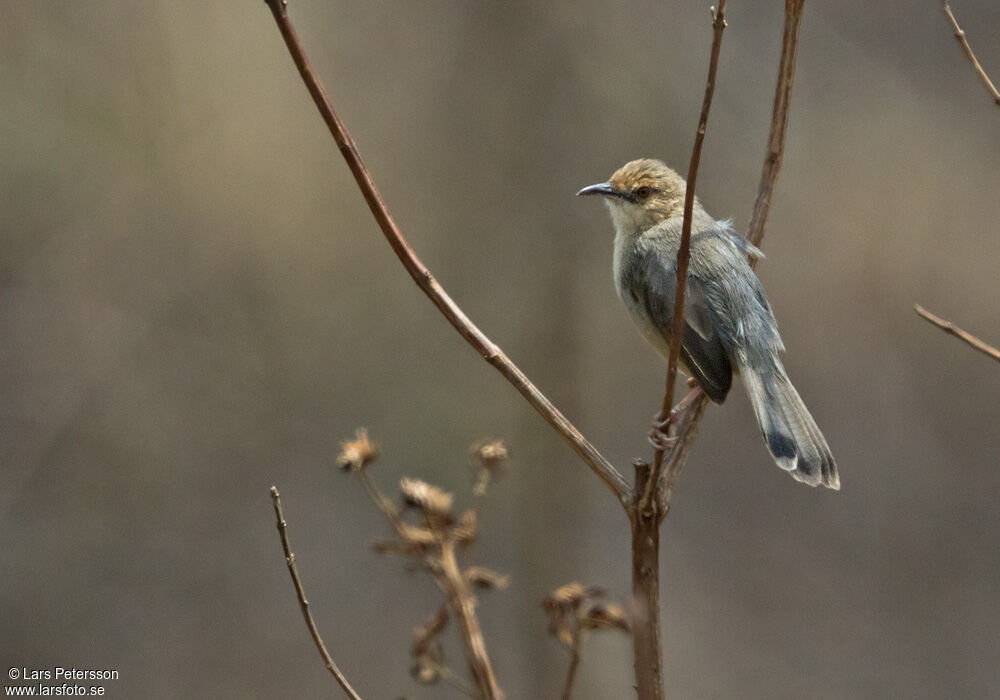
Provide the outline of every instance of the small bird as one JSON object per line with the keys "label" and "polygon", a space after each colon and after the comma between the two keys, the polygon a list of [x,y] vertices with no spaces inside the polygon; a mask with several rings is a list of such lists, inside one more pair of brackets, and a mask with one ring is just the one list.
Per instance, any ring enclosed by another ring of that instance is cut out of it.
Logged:
{"label": "small bird", "polygon": [[[733,229],[731,222],[714,220],[695,198],[692,217],[690,259],[684,302],[684,319],[680,364],[713,402],[722,403],[728,394],[734,372],[741,375],[767,447],[778,466],[803,483],[839,489],[839,471],[826,441],[787,375],[778,353],[785,351],[769,302],[747,258],[761,258],[763,253]],[[627,162],[605,182],[582,188],[577,195],[601,195],[608,206],[615,229],[613,268],[616,289],[641,333],[664,357],[668,357],[676,288],[677,256],[680,245],[686,184],[678,174],[659,160],[643,159]]]}

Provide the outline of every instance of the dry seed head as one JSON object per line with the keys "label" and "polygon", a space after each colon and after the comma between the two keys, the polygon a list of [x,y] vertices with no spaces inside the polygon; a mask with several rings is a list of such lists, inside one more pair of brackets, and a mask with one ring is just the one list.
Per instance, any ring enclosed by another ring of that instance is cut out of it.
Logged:
{"label": "dry seed head", "polygon": [[581,619],[581,627],[588,629],[616,629],[624,631],[628,631],[630,627],[624,611],[620,605],[612,603],[604,604],[599,602],[593,604]]}
{"label": "dry seed head", "polygon": [[559,587],[554,590],[550,597],[546,601],[552,601],[553,604],[563,606],[577,607],[583,602],[588,599],[603,597],[606,593],[602,588],[593,586],[585,586],[577,582],[572,582]]}
{"label": "dry seed head", "polygon": [[499,590],[507,587],[510,581],[509,576],[503,575],[486,567],[472,566],[465,570],[465,577],[468,583],[478,588],[485,590]]}
{"label": "dry seed head", "polygon": [[337,458],[337,464],[342,470],[353,472],[360,471],[372,463],[377,459],[379,452],[378,446],[369,439],[366,428],[360,428],[356,431],[354,439],[342,442],[340,452]]}
{"label": "dry seed head", "polygon": [[425,513],[443,518],[450,517],[453,501],[453,495],[439,488],[417,479],[402,478],[400,482],[400,487],[404,501],[408,505],[416,507]]}
{"label": "dry seed head", "polygon": [[494,439],[481,441],[473,446],[473,452],[478,462],[483,466],[490,469],[495,469],[501,466],[509,458],[509,452],[502,440]]}
{"label": "dry seed head", "polygon": [[477,496],[483,496],[486,492],[492,478],[499,476],[504,467],[509,455],[507,448],[501,440],[494,440],[483,440],[472,446],[472,453],[474,458],[475,480],[472,492]]}

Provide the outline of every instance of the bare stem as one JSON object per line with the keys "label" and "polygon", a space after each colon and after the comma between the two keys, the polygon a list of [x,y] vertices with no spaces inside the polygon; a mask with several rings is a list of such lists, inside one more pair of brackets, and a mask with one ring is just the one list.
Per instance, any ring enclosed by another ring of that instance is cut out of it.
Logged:
{"label": "bare stem", "polygon": [[371,480],[366,469],[357,471],[358,477],[371,501],[386,517],[391,525],[401,537],[405,539],[407,532],[407,525],[402,519],[392,501],[385,496]]}
{"label": "bare stem", "polygon": [[475,609],[475,597],[470,591],[456,559],[454,541],[449,540],[442,543],[440,557],[440,573],[437,577],[439,585],[448,597],[449,604],[458,620],[467,662],[475,684],[483,698],[494,700],[501,700],[504,696],[497,682],[486,648],[484,639]]}
{"label": "bare stem", "polygon": [[515,364],[474,324],[451,298],[412,249],[389,212],[351,137],[337,115],[312,69],[288,17],[284,0],[266,0],[288,49],[311,96],[350,169],[375,219],[388,242],[412,278],[461,336],[490,364],[496,368],[570,445],[575,452],[608,487],[624,507],[628,503],[629,485],[619,472],[541,392]]}
{"label": "bare stem", "polygon": [[583,632],[579,621],[577,618],[570,651],[570,662],[565,681],[563,691],[561,696],[562,700],[571,700],[572,696],[572,689],[581,658],[581,651]]}
{"label": "bare stem", "polygon": [[[719,0],[718,8],[713,8],[713,38],[708,75],[702,107],[687,176],[681,239],[677,257],[677,280],[670,338],[670,347],[662,414],[665,418],[671,415],[684,323],[684,302],[690,255],[690,244],[695,188],[709,113],[714,93],[722,36],[727,24],[724,13],[726,0]],[[664,450],[658,449],[654,455],[653,470],[642,497],[641,506],[648,510],[654,501],[653,496],[659,486],[664,458]]]}
{"label": "bare stem", "polygon": [[664,696],[659,598],[659,543],[661,518],[657,508],[658,500],[654,501],[654,509],[644,508],[641,500],[652,474],[651,466],[639,460],[635,465],[636,476],[634,494],[630,517],[631,530],[633,637],[634,663],[637,695],[639,700],[662,700]]}
{"label": "bare stem", "polygon": [[953,323],[937,316],[917,304],[914,307],[916,312],[922,317],[945,332],[958,338],[977,350],[999,362],[1000,362],[1000,350],[976,337],[960,328]]}
{"label": "bare stem", "polygon": [[709,399],[701,389],[695,388],[678,405],[683,405],[681,422],[677,432],[677,441],[672,449],[664,470],[664,475],[660,509],[662,514],[661,518],[665,518],[669,510],[674,487],[687,458],[694,441],[697,431],[697,427],[708,404]]}
{"label": "bare stem", "polygon": [[1000,105],[1000,92],[992,81],[979,62],[966,38],[966,34],[957,21],[951,9],[949,4],[946,0],[942,0],[943,11],[951,25],[957,40],[980,79],[993,98],[995,104]]}
{"label": "bare stem", "polygon": [[287,525],[284,517],[278,489],[272,485],[271,495],[277,523],[277,529],[279,533],[287,567],[291,577],[302,614],[314,643],[327,668],[348,697],[354,700],[360,700],[360,697],[350,684],[330,655],[320,635],[310,610],[310,605],[306,597],[295,563],[295,556],[291,551],[287,533]]}
{"label": "bare stem", "polygon": [[[767,150],[757,195],[746,237],[758,247],[763,239],[765,226],[777,178],[781,168],[787,131],[790,101],[797,58],[800,25],[803,12],[804,0],[786,0],[782,47],[770,130],[767,145]],[[757,259],[751,259],[751,266],[755,266]]]}

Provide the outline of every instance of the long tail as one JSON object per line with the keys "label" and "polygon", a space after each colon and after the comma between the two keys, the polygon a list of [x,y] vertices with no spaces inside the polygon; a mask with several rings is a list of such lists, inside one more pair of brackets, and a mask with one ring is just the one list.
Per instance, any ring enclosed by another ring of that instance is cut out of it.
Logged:
{"label": "long tail", "polygon": [[776,463],[797,480],[813,486],[822,485],[835,490],[841,487],[835,460],[825,439],[786,374],[780,361],[775,357],[763,363],[763,368],[741,367],[740,371],[766,444]]}

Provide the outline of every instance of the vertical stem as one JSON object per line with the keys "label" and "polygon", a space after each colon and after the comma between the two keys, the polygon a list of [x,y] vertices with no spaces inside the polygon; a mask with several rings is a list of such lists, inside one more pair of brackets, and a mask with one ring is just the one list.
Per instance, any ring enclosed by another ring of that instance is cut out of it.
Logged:
{"label": "vertical stem", "polygon": [[475,610],[475,598],[468,589],[468,585],[459,568],[455,554],[454,543],[450,541],[443,543],[441,550],[441,568],[442,588],[448,597],[450,605],[459,623],[466,659],[475,684],[482,698],[490,700],[502,700],[504,696],[497,682],[485,645],[484,639]]}
{"label": "vertical stem", "polygon": [[630,510],[632,568],[633,640],[636,687],[639,700],[664,700],[659,600],[659,541],[663,510],[658,494],[659,488],[654,486],[652,491],[657,495],[646,504],[642,503],[648,481],[654,477],[649,464],[640,461],[635,464],[636,476],[633,500]]}
{"label": "vertical stem", "polygon": [[[759,246],[764,234],[764,230],[777,178],[781,168],[788,125],[788,119],[799,41],[799,33],[805,0],[785,0],[785,11],[781,53],[766,155],[758,191],[747,232],[747,238],[755,245]],[[753,258],[750,265],[755,267],[757,259]]]}
{"label": "vertical stem", "polygon": [[581,648],[583,632],[579,621],[577,618],[571,650],[571,659],[564,685],[562,696],[562,700],[571,700],[572,696],[572,689],[581,658]]}
{"label": "vertical stem", "polygon": [[[718,8],[712,7],[713,24],[713,38],[707,82],[687,176],[681,237],[677,257],[677,279],[670,335],[670,342],[662,414],[665,419],[671,415],[684,323],[684,302],[690,255],[691,230],[697,177],[703,143],[706,131],[708,118],[714,93],[722,36],[727,24],[725,17],[726,0],[719,0]],[[654,490],[658,487],[664,461],[664,450],[658,449],[654,452],[653,475],[644,491],[643,506],[649,510]]]}

